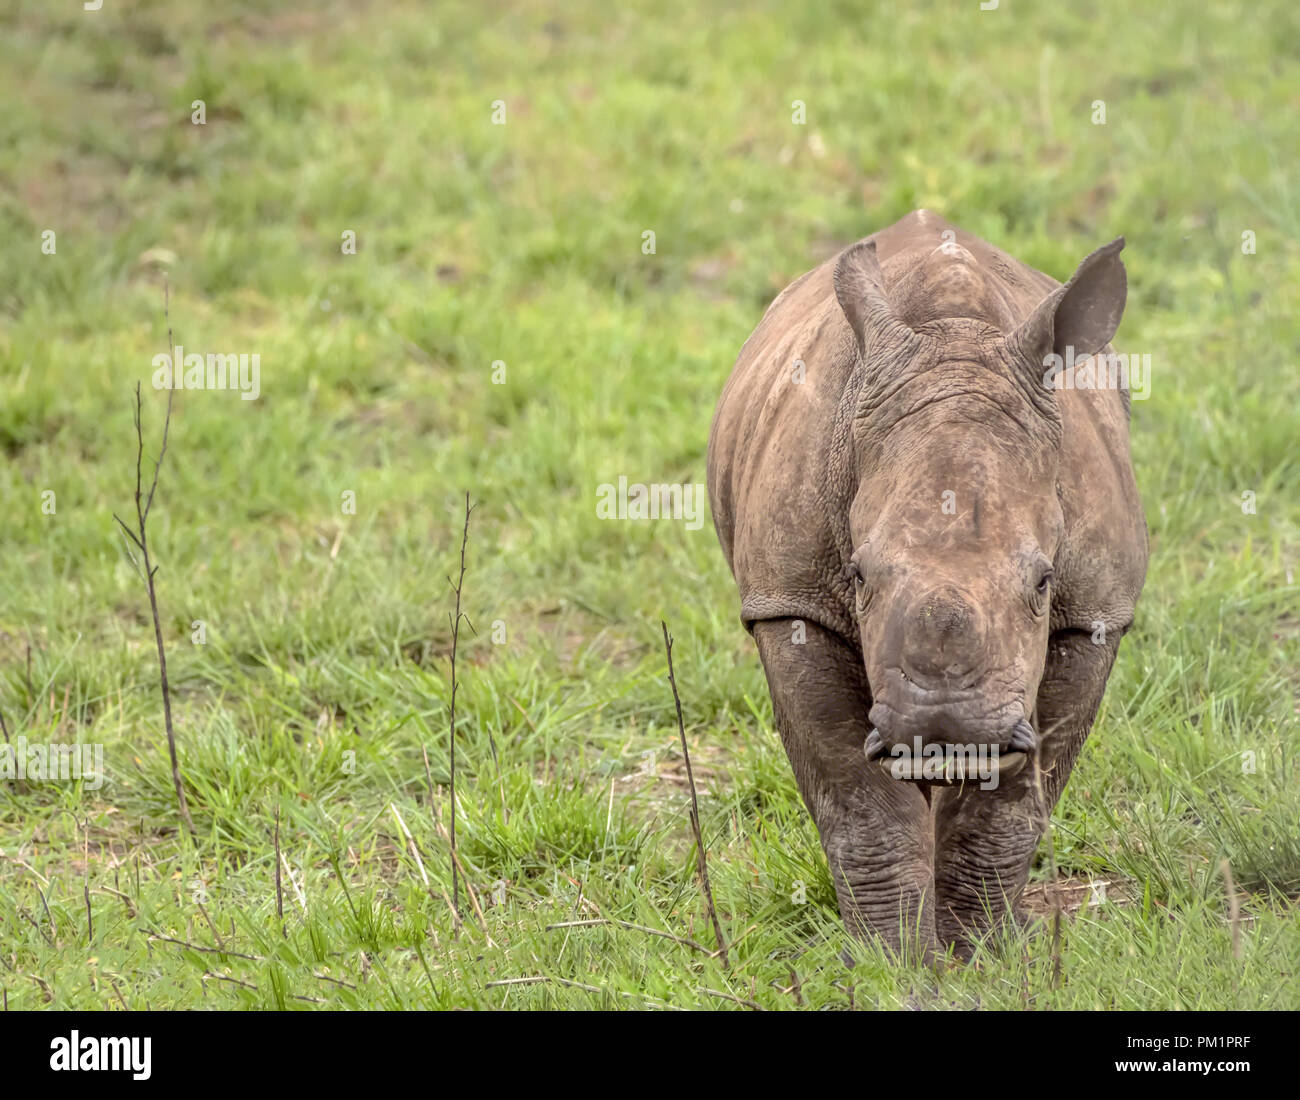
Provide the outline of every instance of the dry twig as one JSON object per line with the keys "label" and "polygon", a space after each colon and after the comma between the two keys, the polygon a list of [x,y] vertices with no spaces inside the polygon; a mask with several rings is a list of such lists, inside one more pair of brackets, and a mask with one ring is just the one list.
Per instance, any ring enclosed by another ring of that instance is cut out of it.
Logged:
{"label": "dry twig", "polygon": [[457,666],[459,627],[464,616],[461,609],[463,582],[466,569],[466,551],[470,515],[473,509],[468,491],[465,494],[465,515],[460,556],[460,570],[458,579],[453,585],[449,576],[447,580],[454,590],[456,598],[455,613],[452,619],[451,680],[449,726],[450,794],[451,802],[450,833],[453,891],[453,908],[459,913],[459,891],[458,862],[456,855],[456,701],[458,687]]}
{"label": "dry twig", "polygon": [[718,949],[724,968],[729,967],[726,943],[716,911],[707,868],[707,857],[700,824],[697,794],[686,737],[681,703],[675,679],[672,661],[672,640],[665,622],[661,621],[668,665],[668,677],[673,693],[681,744],[684,755],[691,796],[690,819],[696,843],[697,867],[705,897],[707,910],[713,926],[719,947]]}
{"label": "dry twig", "polygon": [[[195,828],[189,810],[179,767],[174,733],[166,658],[154,579],[159,567],[152,564],[147,538],[147,521],[155,496],[161,466],[166,453],[175,389],[174,384],[168,388],[168,401],[161,448],[155,464],[152,483],[146,497],[142,491],[143,435],[141,387],[138,381],[135,389],[136,403],[134,422],[137,438],[135,502],[137,524],[134,532],[114,513],[114,518],[131,543],[139,550],[143,563],[143,570],[128,549],[128,554],[146,582],[154,627],[164,708],[164,718],[174,786],[181,818],[191,836],[195,835]],[[165,315],[168,333],[168,355],[173,357],[175,350],[169,316],[169,293],[165,282]],[[179,366],[173,362],[173,373]]]}

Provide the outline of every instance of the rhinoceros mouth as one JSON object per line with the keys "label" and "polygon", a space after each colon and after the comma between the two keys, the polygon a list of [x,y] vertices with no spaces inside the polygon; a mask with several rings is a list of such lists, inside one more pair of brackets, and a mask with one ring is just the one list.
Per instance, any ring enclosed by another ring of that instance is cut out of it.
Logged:
{"label": "rhinoceros mouth", "polygon": [[945,785],[985,784],[1012,777],[1022,770],[1029,757],[1023,751],[991,752],[984,761],[972,761],[958,757],[947,758],[937,761],[902,759],[887,756],[879,759],[876,765],[890,777],[896,781]]}
{"label": "rhinoceros mouth", "polygon": [[903,781],[948,785],[972,783],[988,785],[1013,776],[1022,770],[1037,745],[1037,737],[1029,721],[1022,721],[1014,728],[1007,744],[968,744],[933,742],[924,745],[918,736],[910,743],[888,744],[877,728],[872,730],[865,743],[864,752],[869,763],[879,768],[892,778]]}

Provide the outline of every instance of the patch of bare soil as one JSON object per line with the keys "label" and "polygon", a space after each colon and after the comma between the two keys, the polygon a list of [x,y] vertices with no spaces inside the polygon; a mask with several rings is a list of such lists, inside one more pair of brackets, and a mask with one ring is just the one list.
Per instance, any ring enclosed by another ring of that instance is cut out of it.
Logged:
{"label": "patch of bare soil", "polygon": [[1023,896],[1023,906],[1030,914],[1038,916],[1051,916],[1058,902],[1063,913],[1072,914],[1078,911],[1086,904],[1093,906],[1106,902],[1121,905],[1130,904],[1133,900],[1129,884],[1126,880],[1115,878],[1088,879],[1071,876],[1049,883],[1035,883],[1027,887]]}

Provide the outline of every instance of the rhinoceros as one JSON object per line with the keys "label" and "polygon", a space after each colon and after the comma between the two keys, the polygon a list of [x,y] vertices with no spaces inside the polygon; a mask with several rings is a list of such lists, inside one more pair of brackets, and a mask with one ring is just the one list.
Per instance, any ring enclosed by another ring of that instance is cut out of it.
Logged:
{"label": "rhinoceros", "polygon": [[928,211],[918,210],[840,252],[781,291],[743,347],[716,408],[708,448],[708,485],[715,528],[739,591],[742,622],[756,641],[784,748],[821,840],[847,929],[863,939],[878,937],[893,953],[918,944],[928,959],[950,951],[967,960],[993,928],[1022,919],[1019,904],[1036,848],[1097,713],[1121,638],[1130,629],[1146,571],[1149,538],[1129,455],[1130,397],[1124,377],[1092,366],[1120,360],[1109,347],[1126,303],[1122,237],[1087,255],[1064,285]]}

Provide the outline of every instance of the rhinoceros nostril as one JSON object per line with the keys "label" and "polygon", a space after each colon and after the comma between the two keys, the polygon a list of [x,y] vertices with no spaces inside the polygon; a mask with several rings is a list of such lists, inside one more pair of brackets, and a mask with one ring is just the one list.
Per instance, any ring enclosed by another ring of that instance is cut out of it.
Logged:
{"label": "rhinoceros nostril", "polygon": [[873,728],[866,739],[864,746],[865,757],[869,760],[874,760],[884,755],[886,749],[885,740],[877,728]]}
{"label": "rhinoceros nostril", "polygon": [[1034,751],[1037,747],[1037,735],[1031,723],[1026,719],[1021,719],[1014,728],[1009,745],[1009,750],[1029,753]]}

